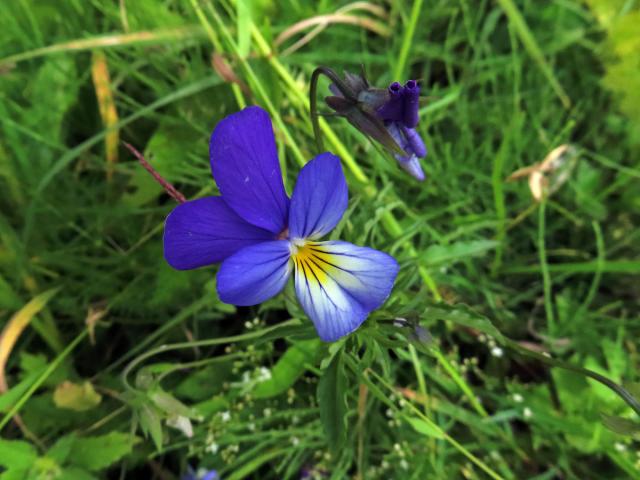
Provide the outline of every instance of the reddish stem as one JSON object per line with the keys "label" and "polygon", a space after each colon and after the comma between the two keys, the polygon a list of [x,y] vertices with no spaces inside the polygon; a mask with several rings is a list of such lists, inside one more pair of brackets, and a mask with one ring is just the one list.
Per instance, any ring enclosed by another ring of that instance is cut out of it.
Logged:
{"label": "reddish stem", "polygon": [[182,193],[178,191],[175,187],[166,180],[155,170],[138,150],[127,142],[122,142],[129,151],[137,158],[140,163],[153,177],[164,189],[167,193],[179,203],[185,203],[186,199]]}

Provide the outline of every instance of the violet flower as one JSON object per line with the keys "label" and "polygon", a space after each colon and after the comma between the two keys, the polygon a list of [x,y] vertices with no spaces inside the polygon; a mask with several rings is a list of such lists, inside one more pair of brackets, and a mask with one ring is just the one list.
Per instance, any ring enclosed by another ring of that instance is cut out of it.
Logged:
{"label": "violet flower", "polygon": [[425,177],[419,159],[425,157],[427,152],[425,145],[416,129],[419,119],[420,88],[416,80],[408,80],[404,86],[394,81],[386,90],[370,87],[364,75],[346,73],[343,81],[333,71],[325,67],[320,67],[315,71],[328,75],[333,81],[329,88],[334,95],[325,98],[326,103],[338,114],[344,117],[355,127],[390,151],[403,169],[419,181],[423,181]]}
{"label": "violet flower", "polygon": [[196,472],[189,464],[187,467],[187,473],[182,476],[180,480],[220,480],[216,470],[208,470],[200,468]]}
{"label": "violet flower", "polygon": [[242,306],[256,305],[278,294],[293,275],[297,296],[305,312],[312,320],[321,340],[334,341],[356,330],[363,322],[371,311],[382,305],[390,293],[398,270],[397,262],[386,253],[340,241],[318,241],[338,224],[347,206],[348,191],[339,158],[327,152],[320,154],[305,165],[300,172],[290,200],[284,189],[271,122],[266,111],[254,106],[228,116],[217,125],[212,134],[210,144],[210,157],[212,172],[221,193],[221,197],[209,197],[181,203],[167,216],[164,235],[164,251],[167,262],[176,269],[191,269],[222,262],[217,278],[217,288],[220,299],[226,303]]}
{"label": "violet flower", "polygon": [[376,110],[386,125],[389,132],[398,145],[404,150],[405,156],[394,152],[394,156],[401,166],[405,170],[418,180],[423,181],[425,176],[418,159],[426,156],[427,151],[424,143],[415,129],[419,119],[419,102],[420,88],[416,81],[408,80],[403,88],[397,81],[393,83],[388,87],[389,96],[387,101]]}

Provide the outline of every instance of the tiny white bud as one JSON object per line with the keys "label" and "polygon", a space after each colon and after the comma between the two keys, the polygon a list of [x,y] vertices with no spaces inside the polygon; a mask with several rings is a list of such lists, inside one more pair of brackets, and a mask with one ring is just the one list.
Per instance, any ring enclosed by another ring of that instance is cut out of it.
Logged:
{"label": "tiny white bud", "polygon": [[491,348],[491,354],[495,357],[499,358],[503,356],[503,349],[497,346],[495,346]]}

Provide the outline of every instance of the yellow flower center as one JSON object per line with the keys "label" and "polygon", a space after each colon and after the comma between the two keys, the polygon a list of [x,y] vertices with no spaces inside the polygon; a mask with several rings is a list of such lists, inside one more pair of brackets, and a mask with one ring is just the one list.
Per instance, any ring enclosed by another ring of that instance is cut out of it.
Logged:
{"label": "yellow flower center", "polygon": [[292,241],[292,252],[291,256],[297,273],[303,274],[308,282],[325,283],[329,275],[336,267],[334,266],[332,256],[323,249],[321,244],[316,242],[300,241]]}

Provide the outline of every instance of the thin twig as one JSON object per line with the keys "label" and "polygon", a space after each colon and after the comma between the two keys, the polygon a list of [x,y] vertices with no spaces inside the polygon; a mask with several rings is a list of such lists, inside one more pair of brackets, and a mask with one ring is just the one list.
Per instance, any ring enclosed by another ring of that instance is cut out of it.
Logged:
{"label": "thin twig", "polygon": [[124,146],[137,158],[140,163],[153,177],[164,189],[167,193],[179,203],[185,203],[186,199],[182,193],[178,191],[175,187],[166,180],[155,170],[138,150],[127,142],[123,142]]}

